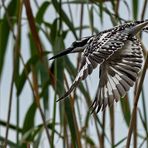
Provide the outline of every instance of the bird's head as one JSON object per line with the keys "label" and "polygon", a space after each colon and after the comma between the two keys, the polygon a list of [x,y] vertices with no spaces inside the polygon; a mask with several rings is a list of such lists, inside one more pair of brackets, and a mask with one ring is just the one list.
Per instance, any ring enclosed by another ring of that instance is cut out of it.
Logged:
{"label": "bird's head", "polygon": [[64,50],[63,50],[56,55],[50,58],[49,60],[50,60],[66,55],[72,53],[79,52],[83,52],[86,47],[88,46],[88,41],[93,37],[91,36],[82,38],[79,40],[74,41],[71,45],[71,46]]}

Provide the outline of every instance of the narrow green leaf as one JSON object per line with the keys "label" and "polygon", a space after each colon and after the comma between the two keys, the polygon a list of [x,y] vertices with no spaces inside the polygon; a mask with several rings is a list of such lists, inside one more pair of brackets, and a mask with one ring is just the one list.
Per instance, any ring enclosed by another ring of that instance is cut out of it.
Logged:
{"label": "narrow green leaf", "polygon": [[42,133],[42,132],[44,128],[43,126],[35,126],[37,127],[33,127],[29,129],[25,132],[24,133],[22,136],[20,143],[20,147],[22,148],[26,148],[26,144],[29,143],[33,143],[35,140],[35,136],[40,133]]}
{"label": "narrow green leaf", "polygon": [[139,0],[132,0],[133,12],[133,17],[136,21],[137,20],[138,14],[138,10]]}
{"label": "narrow green leaf", "polygon": [[39,25],[40,24],[43,22],[43,18],[46,11],[50,4],[50,2],[46,1],[43,3],[42,4],[39,9],[36,16],[36,21]]}
{"label": "narrow green leaf", "polygon": [[35,115],[37,108],[35,103],[32,103],[27,112],[25,116],[24,122],[23,125],[23,133],[25,133],[30,129],[34,127],[34,123]]}
{"label": "narrow green leaf", "polygon": [[[63,87],[64,85],[64,60],[62,57],[61,59],[57,59],[57,87],[58,85],[57,90],[58,94],[62,94],[64,89]],[[61,37],[57,37],[55,41],[55,43],[54,50],[55,48],[57,53],[58,52],[62,50],[60,49],[64,49],[64,45],[63,38]]]}
{"label": "narrow green leaf", "polygon": [[[34,101],[29,108],[25,116],[23,126],[23,130],[21,142],[22,145],[20,146],[23,148],[25,148],[27,143],[30,143],[31,140],[30,140],[32,137],[31,133],[33,133],[34,129],[34,123],[35,115],[37,108],[36,104],[35,103]],[[37,130],[39,130],[38,128]]]}
{"label": "narrow green leaf", "polygon": [[99,5],[100,12],[100,16],[101,24],[103,24],[103,3],[102,1]]}
{"label": "narrow green leaf", "polygon": [[91,146],[95,146],[95,142],[92,140],[94,139],[89,136],[88,135],[84,135],[83,138],[87,141],[85,142]]}
{"label": "narrow green leaf", "polygon": [[[40,143],[41,138],[39,138],[42,134],[44,130],[44,126],[43,124],[39,124],[39,125],[33,127],[27,130],[23,135],[20,141],[20,147],[22,147],[26,148],[24,143],[28,143],[26,142],[31,143],[32,143],[36,146],[34,147],[38,147],[36,145]],[[51,130],[53,126],[52,123],[46,122],[49,129]],[[62,133],[60,133],[56,130],[53,131],[58,135],[56,136],[60,136],[58,137],[62,138],[64,137],[60,134]],[[36,138],[37,136],[37,140]],[[57,126],[57,123],[56,124]]]}
{"label": "narrow green leaf", "polygon": [[[59,20],[57,17],[53,22],[51,26],[50,27],[50,32],[51,30],[50,34],[49,39],[54,49],[57,49],[53,46],[55,46],[55,41],[58,34],[57,26],[59,21]],[[58,50],[60,50],[59,48]]]}
{"label": "narrow green leaf", "polygon": [[127,139],[127,137],[126,137],[122,139],[113,146],[113,148],[116,148],[117,147]]}
{"label": "narrow green leaf", "polygon": [[61,18],[71,30],[76,39],[77,39],[77,36],[73,25],[66,14],[65,11],[63,11],[62,7],[61,7],[59,2],[56,0],[52,0],[52,3],[55,9]]}
{"label": "narrow green leaf", "polygon": [[[9,18],[14,17],[15,17],[16,13],[15,15],[17,8],[17,1],[15,1],[11,0],[7,8],[7,12],[5,12],[4,16],[0,23],[0,77],[1,79],[1,75],[4,62],[5,56],[7,49],[8,40],[9,38],[10,28],[9,24],[7,20],[7,15],[9,15]],[[11,25],[13,25],[10,27],[13,27],[14,23],[14,21],[11,21]]]}
{"label": "narrow green leaf", "polygon": [[[22,128],[17,128],[16,125],[12,124],[9,124],[9,128],[12,130],[16,131],[17,129],[17,133],[18,132],[22,133]],[[7,121],[0,120],[0,126],[4,126],[6,128],[7,123],[5,122]]]}
{"label": "narrow green leaf", "polygon": [[92,4],[90,11],[89,12],[90,20],[90,24],[92,32],[93,33],[94,29],[93,31],[94,21],[94,13],[93,15],[94,11],[93,10],[94,8]]}
{"label": "narrow green leaf", "polygon": [[[54,104],[53,113],[53,120],[52,124],[53,122],[52,133],[52,148],[53,146],[54,139],[55,131],[54,133],[55,129],[55,125],[56,113],[56,105],[57,107],[56,99],[56,93],[59,94],[59,97],[62,93],[63,95],[64,86],[63,88],[64,84],[64,74],[63,76],[64,70],[64,66],[63,59],[56,59],[54,62],[54,68],[53,73],[56,79],[55,88],[54,86],[55,90]],[[64,45],[62,36],[60,36],[57,34],[55,39],[53,49],[54,49],[54,53],[57,52],[58,52],[62,49],[60,48],[64,48]],[[62,112],[60,109],[60,114],[62,114]]]}
{"label": "narrow green leaf", "polygon": [[125,0],[123,0],[123,2],[125,5],[127,9],[129,15],[131,13],[130,8],[127,1]]}
{"label": "narrow green leaf", "polygon": [[[18,147],[18,145],[12,141],[11,140],[7,140],[8,145],[12,148],[14,148]],[[1,144],[2,143],[5,141],[5,138],[1,136],[0,135],[0,147],[3,148],[5,147]]]}
{"label": "narrow green leaf", "polygon": [[73,147],[76,148],[77,146],[76,132],[74,122],[72,111],[72,109],[70,103],[70,99],[68,98],[64,101],[65,105],[65,111],[67,118],[68,123],[71,135]]}
{"label": "narrow green leaf", "polygon": [[34,148],[38,148],[40,146],[40,142],[42,137],[42,132],[41,130],[38,134],[37,138],[34,140],[33,145]]}
{"label": "narrow green leaf", "polygon": [[37,70],[39,70],[40,78],[41,82],[40,86],[42,89],[42,95],[43,99],[44,109],[46,109],[46,110],[50,108],[48,108],[49,102],[49,92],[48,88],[49,84],[51,83],[48,83],[48,85],[44,85],[47,83],[45,82],[49,82],[49,75],[48,70],[48,66],[46,62],[47,62],[47,59],[45,59],[44,62],[39,61],[37,64],[36,69]]}
{"label": "narrow green leaf", "polygon": [[128,126],[129,126],[131,117],[130,107],[129,100],[128,96],[126,94],[126,97],[122,98],[121,99],[120,103],[121,101],[121,107],[124,118],[127,125]]}
{"label": "narrow green leaf", "polygon": [[27,77],[31,71],[31,65],[35,65],[38,61],[39,57],[40,56],[36,55],[34,56],[30,59],[28,61],[25,65],[23,70],[20,76],[19,77],[17,84],[18,84],[17,89],[17,96],[19,96],[22,91],[22,90],[27,79]]}

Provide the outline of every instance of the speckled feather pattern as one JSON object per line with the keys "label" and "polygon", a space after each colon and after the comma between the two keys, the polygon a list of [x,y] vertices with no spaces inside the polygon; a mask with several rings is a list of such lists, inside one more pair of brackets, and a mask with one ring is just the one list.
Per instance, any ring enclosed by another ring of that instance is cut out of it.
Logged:
{"label": "speckled feather pattern", "polygon": [[[82,59],[80,65],[79,71],[73,83],[70,88],[59,100],[66,98],[77,86],[80,82],[82,80],[86,79],[88,75],[90,75],[97,66],[100,65],[100,70],[99,83],[96,96],[91,106],[92,110],[98,112],[105,109],[107,105],[111,106],[115,100],[117,102],[120,98],[125,96],[127,92],[134,84],[138,77],[138,74],[142,67],[143,56],[141,44],[139,40],[137,39],[136,34],[142,30],[147,31],[148,20],[146,21],[138,21],[117,26],[113,28],[100,32],[99,34],[84,38],[82,42],[80,41],[76,41],[75,44],[78,42],[85,47],[82,51]],[[71,52],[79,52],[78,47],[77,49],[71,50]],[[83,44],[85,40],[85,46]]]}

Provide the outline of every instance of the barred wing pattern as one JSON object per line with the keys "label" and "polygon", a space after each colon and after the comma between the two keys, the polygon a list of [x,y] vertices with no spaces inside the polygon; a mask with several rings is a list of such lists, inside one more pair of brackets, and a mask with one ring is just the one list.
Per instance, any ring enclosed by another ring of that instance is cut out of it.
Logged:
{"label": "barred wing pattern", "polygon": [[79,85],[80,81],[86,79],[86,77],[92,73],[93,69],[94,69],[98,66],[97,65],[102,63],[106,60],[114,53],[118,50],[122,48],[127,40],[129,35],[128,32],[121,31],[117,32],[114,31],[110,32],[109,32],[102,34],[101,33],[98,40],[98,35],[95,37],[90,38],[88,42],[89,46],[87,46],[83,53],[83,55],[79,72],[76,77],[73,83],[68,91],[58,100],[57,101],[61,100],[65,98]]}
{"label": "barred wing pattern", "polygon": [[119,50],[114,54],[117,54],[113,56],[109,59],[104,62],[100,67],[100,81],[95,99],[91,106],[92,108],[92,113],[95,109],[97,113],[98,111],[99,113],[100,109],[104,110],[107,105],[111,106],[113,103],[115,99],[116,103],[120,98],[125,96],[130,87],[132,87],[138,76],[138,72],[139,72],[142,66],[142,61],[143,57],[142,50],[140,42],[136,38],[132,38],[132,40],[128,40],[121,50]]}
{"label": "barred wing pattern", "polygon": [[122,97],[124,97],[129,88],[133,86],[138,76],[138,72],[139,72],[142,66],[142,59],[143,57],[141,45],[135,35],[139,32],[142,31],[148,32],[148,20],[143,21],[137,21],[123,24],[107,30],[100,32],[99,34],[84,38],[84,40],[74,41],[71,47],[54,56],[49,59],[54,59],[61,56],[71,53],[78,52],[82,52],[83,50],[82,58],[79,71],[75,79],[70,88],[58,101],[65,98],[79,85],[80,81],[86,79],[98,65],[100,65],[100,79],[96,96],[91,106],[92,112],[96,110],[97,112],[101,109],[104,110],[107,105],[112,105],[114,101],[118,101]]}

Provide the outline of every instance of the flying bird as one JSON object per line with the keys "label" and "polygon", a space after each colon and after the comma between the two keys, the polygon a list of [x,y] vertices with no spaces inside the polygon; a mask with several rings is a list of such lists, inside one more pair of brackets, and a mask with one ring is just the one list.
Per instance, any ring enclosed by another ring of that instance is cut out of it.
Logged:
{"label": "flying bird", "polygon": [[81,61],[79,71],[76,77],[68,91],[61,97],[58,101],[63,99],[69,96],[72,91],[79,85],[80,81],[85,80],[87,76],[91,74],[95,68],[99,65],[99,83],[96,96],[91,106],[92,112],[95,111],[99,113],[100,109],[104,110],[108,104],[110,107],[113,103],[115,99],[116,103],[120,98],[125,96],[127,92],[133,86],[137,79],[140,71],[142,67],[143,59],[143,54],[141,44],[136,36],[139,32],[144,31],[148,32],[148,20],[144,20],[146,21],[141,21],[129,22],[98,33],[98,34],[83,38],[79,40],[74,41],[70,47],[62,51],[48,60],[51,60],[68,54],[75,53],[82,53]]}

